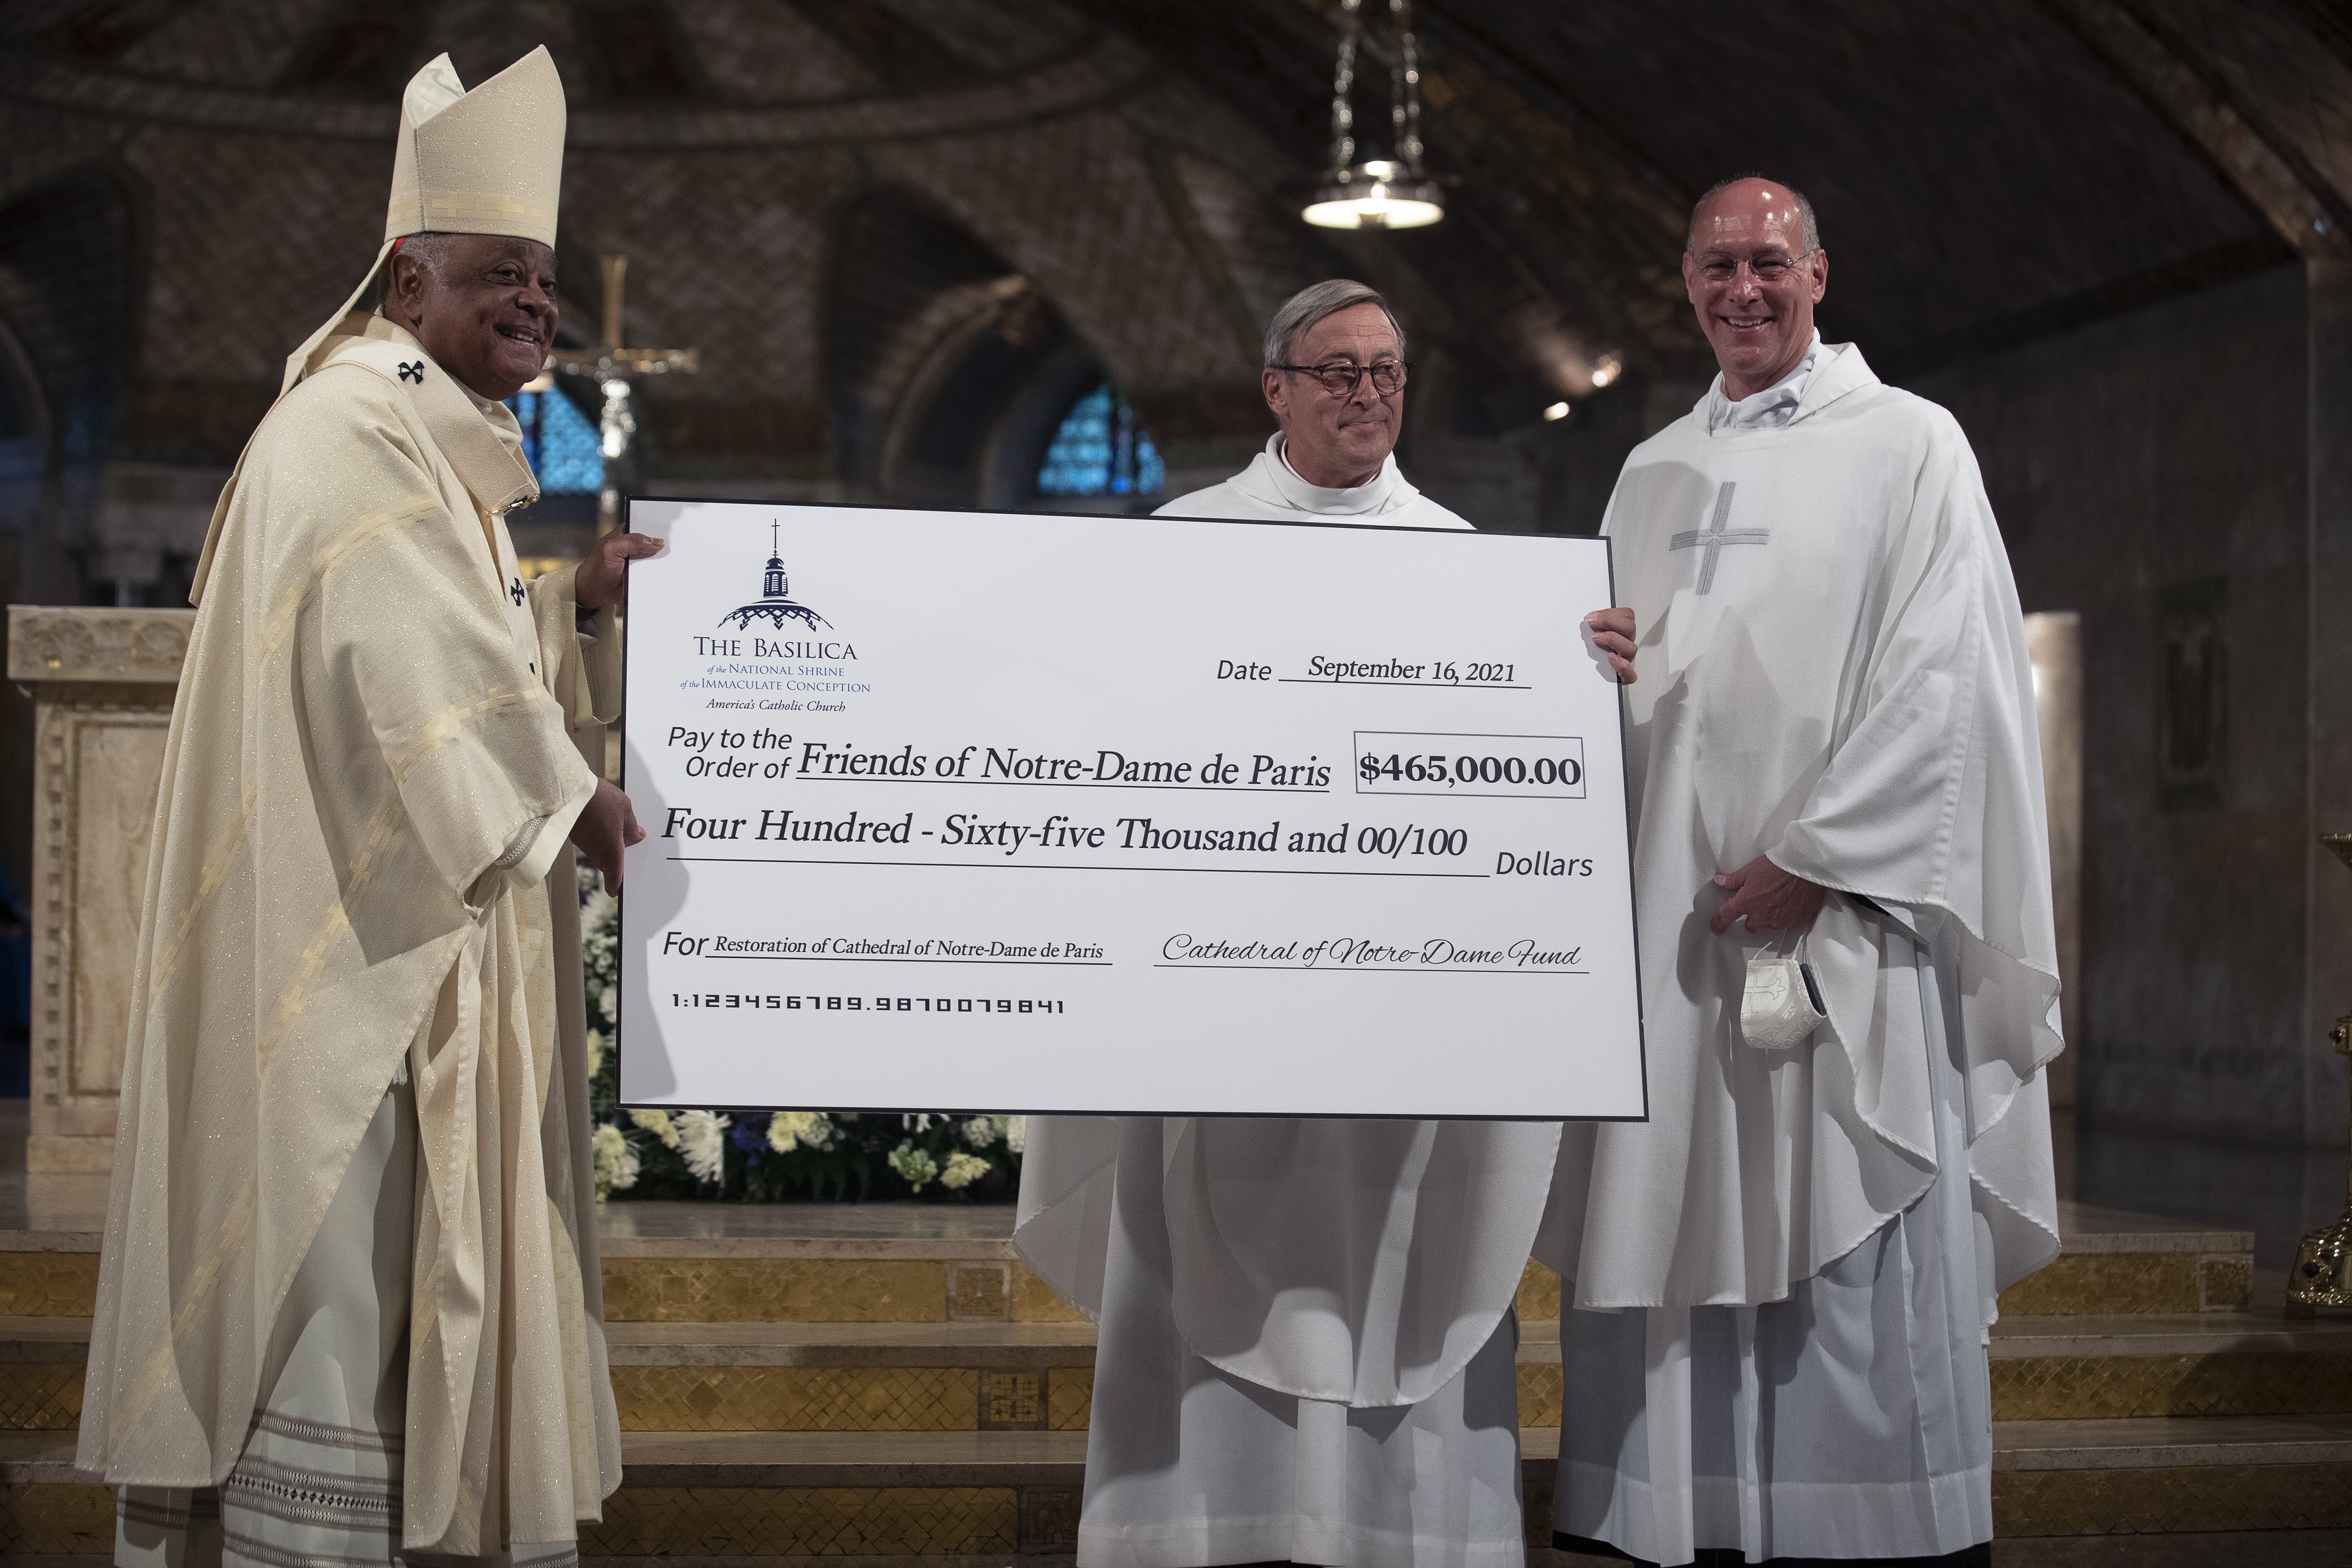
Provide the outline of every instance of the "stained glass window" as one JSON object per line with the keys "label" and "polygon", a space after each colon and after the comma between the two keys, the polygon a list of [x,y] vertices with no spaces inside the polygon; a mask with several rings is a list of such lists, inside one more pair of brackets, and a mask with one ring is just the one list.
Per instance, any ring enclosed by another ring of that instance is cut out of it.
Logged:
{"label": "stained glass window", "polygon": [[1165,485],[1164,465],[1125,396],[1106,381],[1079,399],[1064,419],[1049,445],[1036,479],[1039,493],[1050,496],[1154,494]]}
{"label": "stained glass window", "polygon": [[535,392],[525,390],[506,402],[523,427],[525,455],[545,495],[594,493],[602,488],[603,473],[599,432],[566,396],[555,391]]}

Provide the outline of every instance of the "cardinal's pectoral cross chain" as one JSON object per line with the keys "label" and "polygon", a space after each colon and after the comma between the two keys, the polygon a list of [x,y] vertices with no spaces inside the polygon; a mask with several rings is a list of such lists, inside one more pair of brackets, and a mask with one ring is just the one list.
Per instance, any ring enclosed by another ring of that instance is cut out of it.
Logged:
{"label": "cardinal's pectoral cross chain", "polygon": [[1669,550],[1698,549],[1705,554],[1697,577],[1696,593],[1705,596],[1711,592],[1722,547],[1744,544],[1764,545],[1769,541],[1769,530],[1758,528],[1728,529],[1727,524],[1736,488],[1736,481],[1727,480],[1721,484],[1708,528],[1703,531],[1688,531],[1673,535]]}

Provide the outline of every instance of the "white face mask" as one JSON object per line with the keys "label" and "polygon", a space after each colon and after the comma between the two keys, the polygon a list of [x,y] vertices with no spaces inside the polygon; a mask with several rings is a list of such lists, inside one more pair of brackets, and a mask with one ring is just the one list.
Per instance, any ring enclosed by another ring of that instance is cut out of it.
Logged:
{"label": "white face mask", "polygon": [[1771,1050],[1788,1049],[1807,1041],[1827,1016],[1808,966],[1794,956],[1765,956],[1748,961],[1740,1016],[1741,1034],[1751,1047]]}

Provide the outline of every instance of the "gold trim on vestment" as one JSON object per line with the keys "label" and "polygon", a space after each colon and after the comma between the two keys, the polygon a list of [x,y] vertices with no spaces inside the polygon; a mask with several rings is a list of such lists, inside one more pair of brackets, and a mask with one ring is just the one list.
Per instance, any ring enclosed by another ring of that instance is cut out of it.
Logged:
{"label": "gold trim on vestment", "polygon": [[[206,1258],[191,1275],[187,1288],[173,1315],[166,1342],[159,1347],[129,1391],[121,1396],[114,1423],[134,1431],[176,1367],[178,1351],[189,1329],[195,1310],[217,1288],[226,1258],[244,1244],[257,1208],[258,1174],[248,1178],[242,1193],[226,1215]],[[211,1479],[215,1486],[223,1477]]]}
{"label": "gold trim on vestment", "polygon": [[257,782],[247,777],[243,788],[239,814],[217,850],[205,860],[194,892],[190,899],[188,908],[159,955],[150,961],[150,1005],[167,991],[181,953],[202,917],[233,869],[247,837],[257,796]]}
{"label": "gold trim on vestment", "polygon": [[[351,931],[346,893],[331,909],[325,923],[305,952],[281,994],[278,1010],[268,1029],[256,1043],[257,1073],[265,1082],[276,1054],[293,1029],[333,951]],[[379,812],[380,831],[372,831],[361,855],[370,858],[390,836],[399,818],[393,811]],[[355,875],[352,886],[355,891],[361,879]]]}
{"label": "gold trim on vestment", "polygon": [[288,589],[268,621],[253,658],[263,660],[272,655],[289,634],[304,605],[321,584],[327,574],[347,555],[389,530],[433,513],[447,514],[437,496],[415,495],[365,517],[318,552],[306,577]]}
{"label": "gold trim on vestment", "polygon": [[[329,573],[344,556],[390,529],[444,509],[436,497],[418,495],[363,518],[315,556],[310,574],[288,589],[263,628],[255,657],[263,660],[274,655],[298,621],[301,609]],[[150,964],[150,995],[162,996],[176,972],[179,954],[225,881],[247,835],[257,797],[257,784],[249,778],[245,782],[238,816],[216,850],[206,858],[199,884],[167,944]]]}
{"label": "gold trim on vestment", "polygon": [[499,689],[474,702],[455,705],[417,727],[397,758],[390,763],[392,776],[397,782],[432,752],[473,727],[473,721],[520,706],[528,707],[535,698],[548,695],[536,684]]}
{"label": "gold trim on vestment", "polygon": [[555,206],[551,202],[524,198],[504,192],[457,189],[437,191],[425,197],[417,184],[411,184],[392,192],[389,204],[395,208],[413,207],[421,203],[428,231],[448,222],[480,222],[501,223],[514,220],[551,228],[555,219]]}

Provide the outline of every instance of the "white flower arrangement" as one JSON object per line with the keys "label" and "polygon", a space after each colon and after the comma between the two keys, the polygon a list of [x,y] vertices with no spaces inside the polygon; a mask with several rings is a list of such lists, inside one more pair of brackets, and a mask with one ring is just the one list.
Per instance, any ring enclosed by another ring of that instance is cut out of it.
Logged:
{"label": "white flower arrangement", "polygon": [[717,1184],[723,1179],[725,1134],[731,1124],[731,1118],[704,1110],[684,1110],[677,1119],[680,1152],[690,1174],[706,1184]]}
{"label": "white flower arrangement", "polygon": [[930,1153],[918,1147],[909,1140],[901,1142],[887,1157],[888,1163],[918,1193],[928,1183],[939,1175],[940,1168]]}
{"label": "white flower arrangement", "polygon": [[660,1110],[635,1109],[627,1112],[636,1126],[655,1135],[667,1148],[676,1151],[681,1148],[680,1132],[667,1112]]}
{"label": "white flower arrangement", "polygon": [[625,1190],[636,1184],[641,1167],[640,1156],[617,1125],[606,1124],[596,1127],[592,1142],[592,1163],[596,1196],[601,1201],[614,1190]]}
{"label": "white flower arrangement", "polygon": [[766,1135],[769,1147],[779,1154],[791,1153],[795,1148],[803,1147],[822,1152],[831,1148],[835,1131],[829,1117],[822,1112],[798,1111],[778,1111],[772,1118]]}
{"label": "white flower arrangement", "polygon": [[1005,1201],[1015,1191],[1025,1142],[1025,1119],[944,1112],[762,1111],[740,1123],[714,1110],[678,1108],[627,1110],[617,1103],[618,904],[584,866],[580,878],[585,1058],[593,1125],[589,1159],[597,1198],[729,1198],[758,1203],[903,1198],[913,1193],[930,1202]]}
{"label": "white flower arrangement", "polygon": [[950,1152],[945,1168],[938,1176],[942,1186],[951,1190],[961,1189],[991,1170],[991,1162],[982,1157],[960,1151]]}

